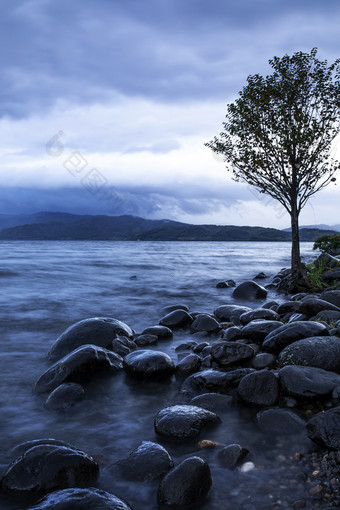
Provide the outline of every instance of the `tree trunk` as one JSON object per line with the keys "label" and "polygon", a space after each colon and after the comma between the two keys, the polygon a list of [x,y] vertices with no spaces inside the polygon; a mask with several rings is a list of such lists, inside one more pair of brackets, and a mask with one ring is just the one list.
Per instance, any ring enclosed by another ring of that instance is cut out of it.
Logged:
{"label": "tree trunk", "polygon": [[296,204],[294,204],[291,211],[291,227],[292,239],[291,262],[291,269],[292,277],[295,279],[304,278],[304,272],[301,261],[300,252],[299,227],[299,223],[298,219],[299,215]]}

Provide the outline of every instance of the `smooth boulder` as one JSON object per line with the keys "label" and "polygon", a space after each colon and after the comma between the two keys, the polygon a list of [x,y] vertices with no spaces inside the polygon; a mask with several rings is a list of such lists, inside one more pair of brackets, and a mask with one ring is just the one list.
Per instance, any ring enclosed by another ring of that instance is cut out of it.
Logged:
{"label": "smooth boulder", "polygon": [[243,313],[240,317],[240,322],[244,325],[256,319],[275,320],[279,320],[280,318],[279,314],[273,310],[265,308],[258,308],[251,311]]}
{"label": "smooth boulder", "polygon": [[198,371],[200,369],[201,365],[201,358],[196,354],[190,354],[186,356],[176,365],[176,372],[181,375],[188,375]]}
{"label": "smooth boulder", "polygon": [[68,328],[60,335],[47,353],[47,358],[51,361],[56,361],[77,348],[86,344],[92,344],[104,348],[109,347],[112,341],[118,336],[125,336],[129,338],[133,337],[133,331],[128,325],[123,322],[113,318],[103,317],[98,317],[83,320],[74,324]]}
{"label": "smooth boulder", "polygon": [[184,310],[175,310],[169,313],[160,320],[160,325],[171,328],[172,329],[184,327],[192,323],[193,322],[193,318],[192,317],[189,313]]}
{"label": "smooth boulder", "polygon": [[272,332],[277,330],[284,324],[277,320],[273,320],[255,319],[248,323],[241,329],[241,333],[244,338],[250,339],[255,342],[258,342],[262,343],[266,336]]}
{"label": "smooth boulder", "polygon": [[76,383],[64,383],[51,392],[45,403],[45,408],[49,410],[53,410],[62,411],[66,410],[74,406],[78,402],[85,398],[85,393],[84,388],[80,385]]}
{"label": "smooth boulder", "polygon": [[220,329],[220,325],[218,321],[214,318],[211,316],[207,314],[199,314],[195,319],[192,324],[190,329],[194,332],[198,332],[203,331],[210,333],[218,331]]}
{"label": "smooth boulder", "polygon": [[59,489],[63,489],[73,487],[88,487],[96,481],[99,470],[98,465],[93,458],[86,453],[71,447],[41,444],[28,449],[22,456],[17,459],[8,467],[1,480],[1,485],[4,491],[26,495],[24,494],[45,493]]}
{"label": "smooth boulder", "polygon": [[288,394],[295,397],[304,398],[311,398],[322,397],[331,394],[335,387],[340,385],[340,375],[335,373],[318,368],[306,366],[287,365],[280,369],[279,373],[279,377],[282,389]]}
{"label": "smooth boulder", "polygon": [[316,367],[336,373],[340,373],[340,338],[336,336],[316,336],[314,337],[306,338],[293,343],[285,348],[280,354],[278,360],[281,367],[288,365],[300,365]]}
{"label": "smooth boulder", "polygon": [[308,421],[307,426],[307,432],[310,439],[326,448],[333,449],[340,449],[340,406],[324,412],[320,412]]}
{"label": "smooth boulder", "polygon": [[230,321],[232,317],[239,317],[244,313],[252,310],[251,309],[251,308],[245,306],[235,305],[221,305],[214,310],[214,314],[219,320],[224,321]]}
{"label": "smooth boulder", "polygon": [[277,377],[271,372],[267,370],[262,370],[246,375],[239,383],[237,395],[241,401],[247,404],[257,406],[272,406],[277,402],[279,395],[279,383]]}
{"label": "smooth boulder", "polygon": [[144,441],[134,449],[126,459],[118,462],[119,469],[124,478],[131,481],[147,481],[154,480],[161,477],[169,471],[174,465],[172,458],[164,447],[156,443],[149,441]]}
{"label": "smooth boulder", "polygon": [[206,392],[227,394],[237,388],[242,378],[246,375],[254,372],[254,369],[248,368],[240,368],[228,372],[224,372],[210,369],[199,372],[188,377],[183,383],[181,390],[184,394],[191,394],[206,393]]}
{"label": "smooth boulder", "polygon": [[232,404],[233,398],[230,396],[217,393],[206,393],[197,396],[190,400],[190,405],[197,406],[210,411],[215,412],[222,411],[226,411]]}
{"label": "smooth boulder", "polygon": [[117,354],[105,349],[92,345],[84,345],[69,354],[65,356],[54,364],[40,376],[35,384],[34,389],[35,393],[41,393],[54,390],[56,387],[65,382],[74,382],[88,380],[95,372],[102,371],[106,371],[114,373],[122,368],[122,358]]}
{"label": "smooth boulder", "polygon": [[154,425],[155,430],[158,435],[167,439],[186,440],[196,438],[204,427],[215,424],[220,422],[219,417],[214,413],[205,409],[196,406],[186,405],[177,405],[165,408],[160,411],[155,418]]}
{"label": "smooth boulder", "polygon": [[57,491],[48,495],[36,505],[30,507],[28,510],[132,510],[128,504],[112,494],[95,488],[87,489],[72,488]]}
{"label": "smooth boulder", "polygon": [[268,334],[263,341],[262,347],[264,351],[275,354],[278,354],[287,346],[299,340],[310,337],[329,335],[328,329],[325,325],[315,321],[296,321],[284,325]]}
{"label": "smooth boulder", "polygon": [[158,492],[158,504],[171,507],[176,506],[191,505],[205,497],[211,488],[212,482],[210,470],[208,465],[204,460],[199,457],[191,457],[184,460],[164,477],[160,485]]}
{"label": "smooth boulder", "polygon": [[127,374],[140,379],[152,379],[163,380],[172,376],[175,371],[175,366],[170,356],[164,352],[149,350],[137,350],[127,355],[123,360],[123,367]]}
{"label": "smooth boulder", "polygon": [[254,349],[248,345],[236,342],[218,342],[212,346],[210,350],[210,354],[214,360],[222,367],[228,367],[236,364],[240,364],[250,359],[255,356]]}
{"label": "smooth boulder", "polygon": [[220,464],[224,467],[228,469],[234,469],[238,463],[240,463],[246,456],[249,452],[249,450],[245,448],[238,444],[232,444],[228,445],[218,452],[218,457]]}
{"label": "smooth boulder", "polygon": [[173,333],[171,329],[165,326],[160,325],[156,325],[147,328],[143,330],[142,335],[153,335],[157,337],[159,341],[160,340],[172,338],[173,334]]}
{"label": "smooth boulder", "polygon": [[274,408],[272,409],[266,409],[257,413],[257,420],[259,428],[265,432],[269,434],[285,435],[298,432],[305,430],[305,423],[297,414],[292,411],[287,409]]}
{"label": "smooth boulder", "polygon": [[251,280],[242,283],[237,286],[233,292],[232,297],[236,299],[245,299],[249,300],[260,299],[265,299],[267,295],[268,291],[262,286]]}
{"label": "smooth boulder", "polygon": [[327,301],[325,301],[316,297],[305,297],[300,303],[298,311],[300,313],[305,314],[311,317],[316,315],[320,312],[326,310],[334,310],[340,312],[340,308],[333,304]]}

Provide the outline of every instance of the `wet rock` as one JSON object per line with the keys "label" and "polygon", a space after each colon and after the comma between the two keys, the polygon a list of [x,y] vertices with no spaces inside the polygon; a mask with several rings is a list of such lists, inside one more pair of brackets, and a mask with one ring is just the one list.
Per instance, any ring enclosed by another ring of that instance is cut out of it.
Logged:
{"label": "wet rock", "polygon": [[3,490],[10,492],[21,494],[47,493],[54,490],[72,487],[86,487],[92,484],[96,481],[99,471],[98,466],[92,457],[85,453],[72,447],[69,447],[43,444],[30,448],[10,465],[3,476],[1,483]]}
{"label": "wet rock", "polygon": [[11,458],[16,458],[20,457],[27,451],[32,448],[36,446],[45,445],[62,446],[70,448],[74,448],[70,443],[52,438],[44,438],[40,439],[37,439],[24,442],[17,445],[11,450],[10,454]]}
{"label": "wet rock", "polygon": [[190,401],[190,405],[194,405],[213,412],[224,411],[229,408],[232,404],[233,398],[227,395],[216,393],[205,393],[195,397]]}
{"label": "wet rock", "polygon": [[130,506],[125,502],[113,495],[101,490],[92,488],[88,489],[71,488],[57,491],[52,493],[47,496],[39,503],[29,508],[28,510],[83,510],[87,509],[96,510],[132,510]]}
{"label": "wet rock", "polygon": [[157,343],[158,341],[158,337],[157,335],[147,334],[141,334],[134,338],[134,340],[135,344],[139,347],[144,347],[149,345],[153,345]]}
{"label": "wet rock", "polygon": [[171,329],[165,326],[157,325],[146,328],[142,333],[143,335],[147,334],[149,335],[153,335],[157,336],[158,340],[160,340],[172,338],[173,334]]}
{"label": "wet rock", "polygon": [[249,300],[256,299],[265,299],[267,295],[267,290],[255,282],[251,280],[250,281],[246,281],[237,286],[234,291],[232,295],[235,299],[245,299]]}
{"label": "wet rock", "polygon": [[333,310],[324,310],[320,312],[315,316],[311,318],[311,320],[316,321],[321,321],[326,322],[330,324],[335,324],[339,319],[340,321],[340,312]]}
{"label": "wet rock", "polygon": [[331,449],[340,449],[340,407],[336,407],[327,411],[319,413],[309,420],[307,424],[307,431],[309,438],[318,444]]}
{"label": "wet rock", "polygon": [[172,376],[175,370],[175,366],[170,356],[163,352],[150,350],[137,350],[124,357],[123,364],[124,370],[130,375],[136,378],[145,379],[152,379],[163,380]]}
{"label": "wet rock", "polygon": [[297,321],[295,322],[283,325],[274,331],[268,334],[265,338],[262,345],[263,350],[271,353],[278,354],[287,346],[299,340],[314,336],[325,336],[329,335],[327,327],[319,322],[313,321]]}
{"label": "wet rock", "polygon": [[241,363],[245,361],[254,357],[255,353],[252,347],[248,346],[248,345],[236,342],[220,342],[215,344],[211,347],[210,354],[215,361],[221,366],[226,367]]}
{"label": "wet rock", "polygon": [[287,365],[300,365],[316,367],[336,373],[340,373],[340,339],[336,336],[315,336],[297,341],[285,348],[279,355],[279,364],[281,367]]}
{"label": "wet rock", "polygon": [[321,299],[330,303],[331,303],[340,308],[340,290],[330,290],[332,291],[327,290],[329,291],[324,291],[320,296]]}
{"label": "wet rock", "polygon": [[261,309],[271,309],[275,311],[276,311],[276,309],[279,305],[280,304],[276,301],[274,299],[263,304]]}
{"label": "wet rock", "polygon": [[184,440],[188,440],[196,438],[204,427],[221,422],[219,418],[216,414],[196,406],[184,405],[176,405],[174,406],[165,408],[160,411],[155,418],[154,425],[156,433],[162,437],[169,439]]}
{"label": "wet rock", "polygon": [[297,414],[290,410],[284,409],[275,408],[273,409],[268,409],[261,411],[257,414],[257,419],[259,427],[264,431],[273,434],[284,435],[305,430],[305,423]]}
{"label": "wet rock", "polygon": [[240,316],[240,322],[244,325],[256,319],[263,319],[273,321],[278,321],[280,318],[279,314],[278,314],[273,310],[268,309],[264,308],[259,308],[245,313]]}
{"label": "wet rock", "polygon": [[189,308],[187,305],[183,304],[176,304],[178,305],[173,305],[167,306],[162,309],[162,313],[164,314],[168,314],[176,310],[183,310],[187,312],[189,312]]}
{"label": "wet rock", "polygon": [[311,317],[316,315],[320,312],[324,310],[334,310],[340,312],[340,308],[333,304],[323,300],[316,297],[308,297],[299,302],[300,304],[298,311]]}
{"label": "wet rock", "polygon": [[132,339],[133,331],[126,323],[113,318],[101,317],[86,319],[76,323],[68,328],[58,338],[47,353],[47,358],[52,361],[58,360],[67,354],[81,346],[87,344],[92,344],[102,348],[106,348],[110,346],[112,341],[118,336],[125,336]]}
{"label": "wet rock", "polygon": [[78,402],[85,398],[85,393],[84,389],[81,385],[74,383],[64,383],[51,392],[45,403],[45,408],[49,410],[64,410],[68,409],[73,406]]}
{"label": "wet rock", "polygon": [[241,327],[233,326],[223,331],[222,336],[223,339],[227,341],[232,341],[244,338],[243,337]]}
{"label": "wet rock", "polygon": [[160,321],[160,325],[162,325],[170,328],[171,329],[184,327],[192,323],[193,322],[193,318],[192,317],[189,313],[184,310],[175,310],[164,316]]}
{"label": "wet rock", "polygon": [[196,354],[190,354],[186,356],[176,365],[176,371],[181,375],[188,375],[193,373],[199,370],[201,365],[201,361],[200,357]]}
{"label": "wet rock", "polygon": [[255,342],[262,342],[266,338],[268,334],[279,329],[284,324],[277,320],[267,320],[257,319],[250,322],[243,327],[241,331],[243,338],[248,338]]}
{"label": "wet rock", "polygon": [[34,389],[34,393],[41,393],[54,390],[56,387],[65,382],[75,382],[81,380],[88,380],[95,372],[102,371],[106,371],[114,373],[122,368],[122,358],[117,354],[105,349],[92,345],[84,345],[64,357],[58,361],[42,374],[35,384]]}
{"label": "wet rock", "polygon": [[265,279],[269,277],[263,272],[261,272],[257,274],[254,278],[254,280],[259,279]]}
{"label": "wet rock", "polygon": [[158,504],[171,507],[176,506],[191,505],[205,497],[211,488],[212,482],[210,470],[208,465],[204,460],[199,457],[190,457],[183,461],[165,476],[160,485],[158,493]]}
{"label": "wet rock", "polygon": [[185,380],[182,386],[182,392],[191,394],[192,393],[200,393],[213,392],[225,394],[237,388],[242,378],[246,375],[254,372],[254,370],[249,368],[242,368],[226,372],[220,372],[222,371],[208,369],[192,375]]}
{"label": "wet rock", "polygon": [[220,329],[220,325],[216,319],[207,314],[199,314],[195,319],[191,326],[192,331],[195,332],[203,331],[210,332],[215,332],[219,330]]}
{"label": "wet rock", "polygon": [[202,352],[205,347],[209,347],[211,345],[207,342],[202,342],[198,344],[193,348],[193,352],[195,353],[199,353]]}
{"label": "wet rock", "polygon": [[185,342],[181,344],[180,344],[175,348],[175,352],[179,352],[179,353],[192,350],[197,344],[195,341],[188,341],[190,342]]}
{"label": "wet rock", "polygon": [[171,469],[174,465],[172,458],[164,447],[156,443],[148,441],[144,441],[134,449],[130,454],[128,458],[118,462],[118,467],[120,472],[125,479],[132,481],[148,481],[157,479],[161,477]]}
{"label": "wet rock", "polygon": [[280,304],[276,310],[277,313],[282,316],[288,313],[293,312],[297,312],[300,306],[300,303],[297,301],[287,301],[281,304]]}
{"label": "wet rock", "polygon": [[290,313],[288,318],[288,322],[290,323],[295,322],[308,321],[309,319],[309,317],[307,315],[298,313]]}
{"label": "wet rock", "polygon": [[328,253],[322,253],[314,262],[315,266],[324,268],[331,269],[336,267],[339,266],[339,260]]}
{"label": "wet rock", "polygon": [[135,342],[126,337],[120,336],[119,336],[114,340],[112,341],[111,346],[111,350],[119,355],[123,357],[131,352],[137,348],[137,346]]}
{"label": "wet rock", "polygon": [[229,469],[233,469],[246,457],[249,452],[249,450],[243,447],[238,444],[230,444],[218,452],[218,457],[220,464],[224,467]]}
{"label": "wet rock", "polygon": [[238,387],[238,396],[244,403],[257,406],[272,406],[277,402],[279,395],[279,384],[278,380],[273,373],[267,370],[261,370],[247,375],[242,379]]}
{"label": "wet rock", "polygon": [[252,361],[251,364],[254,369],[259,370],[266,368],[273,368],[275,367],[277,363],[277,359],[275,355],[268,353],[260,353],[255,356]]}
{"label": "wet rock", "polygon": [[216,284],[216,288],[226,288],[235,287],[236,285],[235,281],[230,279],[229,280],[223,281],[221,281]]}
{"label": "wet rock", "polygon": [[251,308],[245,306],[235,305],[222,305],[215,309],[214,314],[219,320],[226,321],[230,321],[232,316],[234,317],[238,317],[244,313],[252,310],[251,309]]}
{"label": "wet rock", "polygon": [[340,268],[335,268],[333,269],[325,272],[321,274],[320,278],[323,282],[324,281],[329,284],[333,282],[335,280],[340,280]]}
{"label": "wet rock", "polygon": [[279,374],[281,385],[284,391],[290,395],[301,398],[310,398],[321,397],[332,393],[333,389],[338,385],[340,385],[340,375],[335,373],[318,368],[306,366],[288,365],[280,369]]}

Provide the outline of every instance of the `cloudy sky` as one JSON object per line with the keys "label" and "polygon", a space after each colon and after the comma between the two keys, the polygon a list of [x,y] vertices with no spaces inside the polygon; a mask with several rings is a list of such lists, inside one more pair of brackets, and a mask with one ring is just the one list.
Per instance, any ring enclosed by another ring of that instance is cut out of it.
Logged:
{"label": "cloudy sky", "polygon": [[[0,213],[28,213],[46,210],[96,214],[133,214],[151,218],[169,218],[187,222],[286,227],[290,220],[279,206],[245,186],[232,181],[223,164],[203,144],[220,131],[227,103],[233,101],[244,85],[249,74],[270,72],[268,59],[301,50],[307,52],[318,46],[318,56],[331,62],[339,56],[340,1],[331,0],[185,0],[0,0],[0,65]],[[303,224],[338,223],[339,188],[332,186],[321,193],[305,207],[301,220]]]}

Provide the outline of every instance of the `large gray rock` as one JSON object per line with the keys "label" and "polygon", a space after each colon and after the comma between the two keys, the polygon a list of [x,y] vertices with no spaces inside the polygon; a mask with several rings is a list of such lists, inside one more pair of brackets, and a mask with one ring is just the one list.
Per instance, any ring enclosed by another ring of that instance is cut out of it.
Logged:
{"label": "large gray rock", "polygon": [[340,373],[340,338],[336,336],[317,336],[300,340],[286,347],[279,355],[279,364],[281,367],[287,365],[300,365],[316,367],[336,373]]}
{"label": "large gray rock", "polygon": [[25,453],[11,464],[6,471],[1,480],[1,486],[5,491],[25,495],[25,494],[44,493],[59,489],[63,489],[73,487],[88,487],[96,481],[99,470],[98,466],[94,459],[86,453],[71,447],[59,446],[48,444],[42,444],[28,449]]}
{"label": "large gray rock", "polygon": [[277,402],[279,395],[279,384],[278,380],[274,374],[267,370],[262,370],[247,375],[242,379],[238,387],[238,397],[246,404],[257,406],[272,406]]}
{"label": "large gray rock", "polygon": [[92,488],[90,489],[72,488],[57,491],[48,495],[39,503],[29,508],[28,510],[110,510],[132,510],[130,506],[125,502],[113,495],[101,490]]}
{"label": "large gray rock", "polygon": [[222,305],[215,309],[214,314],[219,320],[224,321],[230,321],[232,317],[240,317],[243,313],[253,310],[250,308],[245,306],[235,305]]}
{"label": "large gray rock", "polygon": [[276,310],[277,313],[281,316],[286,315],[286,314],[291,312],[295,312],[299,309],[300,305],[301,304],[297,301],[287,301],[281,304],[280,304]]}
{"label": "large gray rock", "polygon": [[250,359],[255,356],[254,349],[248,345],[236,342],[218,342],[212,346],[210,350],[210,354],[212,357],[220,366],[227,367],[245,362],[246,360]]}
{"label": "large gray rock", "polygon": [[165,326],[160,325],[156,325],[147,328],[143,330],[142,334],[145,335],[153,335],[157,336],[158,340],[160,340],[172,338],[173,334],[171,329]]}
{"label": "large gray rock", "polygon": [[266,409],[257,413],[257,419],[260,429],[270,434],[274,434],[283,435],[290,434],[295,432],[299,432],[305,429],[305,423],[297,414],[290,410],[284,409],[275,408],[271,409]]}
{"label": "large gray rock", "polygon": [[279,329],[284,324],[277,320],[273,320],[255,319],[247,324],[242,328],[241,333],[244,338],[250,339],[255,342],[262,342],[268,334]]}
{"label": "large gray rock", "polygon": [[311,317],[315,315],[324,310],[334,310],[340,312],[340,308],[333,304],[327,301],[325,301],[316,297],[305,297],[300,303],[298,311],[300,313],[305,314]]}
{"label": "large gray rock", "polygon": [[320,296],[321,299],[328,302],[333,304],[340,308],[340,290],[333,290],[327,291],[326,289]]}
{"label": "large gray rock", "polygon": [[280,318],[279,314],[273,310],[265,308],[259,308],[252,310],[253,311],[243,313],[240,317],[240,322],[244,325],[256,319],[272,320],[279,320]]}
{"label": "large gray rock", "polygon": [[176,372],[181,375],[185,375],[184,374],[188,375],[198,371],[200,369],[201,365],[201,361],[200,357],[196,354],[190,354],[186,356],[176,365]]}
{"label": "large gray rock", "polygon": [[137,350],[124,357],[123,364],[124,370],[130,375],[136,378],[145,379],[154,379],[163,380],[172,376],[175,371],[175,366],[170,356],[164,352],[149,350]]}
{"label": "large gray rock", "polygon": [[207,314],[199,314],[195,319],[191,326],[191,330],[194,332],[205,331],[209,333],[218,331],[220,329],[220,325],[218,321],[214,318]]}
{"label": "large gray rock", "polygon": [[49,410],[53,410],[62,411],[69,409],[77,403],[85,398],[85,393],[84,388],[80,385],[76,383],[64,383],[51,392],[45,403],[45,408]]}
{"label": "large gray rock", "polygon": [[134,449],[130,454],[128,458],[118,462],[119,469],[124,478],[131,481],[145,481],[154,480],[161,477],[171,469],[174,465],[172,458],[164,447],[156,443],[148,441],[144,441]]}
{"label": "large gray rock", "polygon": [[160,321],[160,325],[167,327],[171,329],[179,328],[187,326],[193,322],[193,318],[192,317],[189,313],[184,310],[175,310],[164,316]]}
{"label": "large gray rock", "polygon": [[254,372],[254,369],[246,368],[243,368],[225,372],[210,369],[199,372],[188,377],[184,382],[182,386],[182,392],[186,394],[192,394],[205,393],[209,392],[226,394],[237,388],[242,378],[246,375]]}
{"label": "large gray rock", "polygon": [[199,457],[191,457],[184,460],[164,477],[160,485],[158,493],[158,504],[170,507],[181,507],[191,505],[205,497],[211,488],[212,482],[210,470],[208,465],[204,460]]}
{"label": "large gray rock", "polygon": [[327,411],[319,413],[309,420],[307,424],[307,432],[310,439],[326,448],[335,449],[340,449],[340,407],[336,407]]}
{"label": "large gray rock", "polygon": [[232,296],[236,299],[244,299],[248,300],[261,299],[265,299],[268,293],[266,289],[262,286],[251,280],[250,281],[246,281],[237,286],[233,292]]}
{"label": "large gray rock", "polygon": [[58,361],[42,374],[35,384],[34,389],[35,393],[41,393],[54,390],[56,387],[65,382],[75,382],[81,380],[88,380],[94,372],[103,371],[114,373],[122,368],[122,358],[117,354],[105,349],[92,345],[84,345],[64,357]]}
{"label": "large gray rock", "polygon": [[220,422],[219,417],[214,413],[199,407],[187,405],[176,405],[174,406],[165,408],[160,411],[155,418],[154,425],[156,433],[162,437],[169,439],[182,440],[195,439],[204,427],[215,424]]}
{"label": "large gray rock", "polygon": [[128,325],[123,322],[113,318],[100,317],[98,318],[92,318],[83,320],[74,324],[64,331],[58,338],[47,353],[47,358],[51,361],[55,361],[81,346],[87,344],[92,344],[104,348],[110,347],[112,341],[118,336],[126,336],[132,339],[133,331]]}
{"label": "large gray rock", "polygon": [[267,352],[278,354],[286,347],[296,341],[313,336],[328,336],[329,334],[327,327],[323,324],[313,321],[297,321],[295,322],[283,325],[274,331],[268,334],[265,338],[262,345],[262,349]]}
{"label": "large gray rock", "polygon": [[340,384],[340,375],[318,368],[305,366],[288,365],[280,369],[279,374],[282,389],[290,395],[302,398],[310,398],[321,397],[332,393],[333,389]]}

